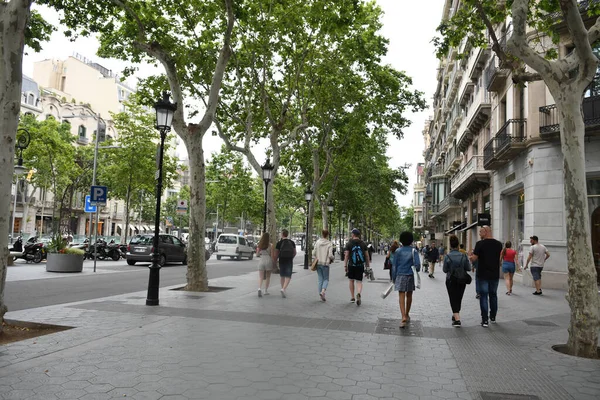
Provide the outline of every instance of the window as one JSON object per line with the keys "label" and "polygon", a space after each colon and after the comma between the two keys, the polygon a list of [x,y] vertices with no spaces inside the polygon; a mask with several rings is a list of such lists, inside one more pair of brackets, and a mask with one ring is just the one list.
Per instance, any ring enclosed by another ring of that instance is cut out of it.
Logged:
{"label": "window", "polygon": [[245,238],[239,238],[239,244],[245,246],[247,245]]}
{"label": "window", "polygon": [[175,237],[171,237],[172,240],[174,245],[179,246],[183,245],[182,244],[182,242],[178,239]]}
{"label": "window", "polygon": [[86,132],[87,130],[85,126],[81,125],[80,125],[78,129],[78,133],[80,138],[86,138]]}
{"label": "window", "polygon": [[222,235],[221,235],[218,240],[218,243],[229,244],[237,244],[237,241],[236,236]]}
{"label": "window", "polygon": [[173,241],[171,236],[167,235],[163,235],[162,237],[161,235],[161,242],[167,244],[173,244]]}
{"label": "window", "polygon": [[417,205],[417,206],[421,206],[423,203],[423,197],[424,193],[422,192],[418,192]]}
{"label": "window", "polygon": [[487,195],[483,197],[484,213],[490,213],[491,209],[490,199],[490,195]]}

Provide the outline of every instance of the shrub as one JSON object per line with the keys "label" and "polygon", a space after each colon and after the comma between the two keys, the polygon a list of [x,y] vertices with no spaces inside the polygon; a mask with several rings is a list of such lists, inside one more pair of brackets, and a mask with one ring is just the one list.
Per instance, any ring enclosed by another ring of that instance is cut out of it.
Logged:
{"label": "shrub", "polygon": [[79,255],[83,256],[85,252],[84,251],[83,249],[77,248],[68,248],[64,249],[64,254],[72,254]]}

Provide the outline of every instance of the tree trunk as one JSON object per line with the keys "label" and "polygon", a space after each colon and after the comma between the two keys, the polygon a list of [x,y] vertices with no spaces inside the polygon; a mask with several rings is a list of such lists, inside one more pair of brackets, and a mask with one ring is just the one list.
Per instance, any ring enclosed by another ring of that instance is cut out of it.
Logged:
{"label": "tree trunk", "polygon": [[[267,195],[266,199],[267,205],[267,232],[269,232],[270,238],[271,243],[274,245],[278,242],[278,237],[276,215],[274,204],[274,192],[273,194],[274,178],[269,184],[267,188]],[[275,178],[275,175],[272,176]]]}
{"label": "tree trunk", "polygon": [[205,235],[206,194],[205,189],[205,164],[202,144],[203,136],[200,132],[183,132],[179,135],[184,137],[189,156],[190,178],[190,199],[189,232],[188,244],[187,285],[185,290],[192,291],[208,291],[208,282],[205,257],[205,243],[204,239]]}
{"label": "tree trunk", "polygon": [[[8,3],[0,2],[0,42],[2,46],[0,65],[0,233],[0,322],[4,321],[3,317],[7,311],[7,307],[4,302],[4,293],[7,271],[8,245],[8,236],[4,233],[9,231],[10,221],[11,192],[14,164],[16,134],[20,109],[22,78],[22,64],[25,36],[25,28],[30,15],[31,0],[12,0]],[[0,334],[3,329],[0,323]]]}
{"label": "tree trunk", "polygon": [[569,288],[567,297],[571,310],[568,345],[569,353],[580,357],[597,358],[599,315],[599,302],[597,281],[592,252],[586,183],[585,152],[584,142],[585,130],[582,108],[582,96],[564,87],[559,93],[553,93],[561,120],[560,127],[561,147],[564,160],[564,187],[567,239],[567,253]]}

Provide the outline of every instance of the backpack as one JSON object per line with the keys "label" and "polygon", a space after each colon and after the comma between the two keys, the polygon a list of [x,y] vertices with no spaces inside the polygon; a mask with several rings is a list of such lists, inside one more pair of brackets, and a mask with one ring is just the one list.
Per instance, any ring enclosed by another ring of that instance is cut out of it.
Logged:
{"label": "backpack", "polygon": [[[450,266],[450,281],[461,284],[470,284],[472,280],[471,276],[468,274],[462,266],[462,257],[461,260],[461,267],[452,269],[452,259],[448,256],[446,256],[449,262]],[[464,255],[463,253],[463,257],[467,257]]]}
{"label": "backpack", "polygon": [[282,239],[281,242],[279,253],[279,258],[287,259],[294,258],[294,246],[290,239]]}
{"label": "backpack", "polygon": [[351,249],[351,256],[352,264],[359,267],[364,265],[365,261],[365,257],[362,249],[360,245],[361,244],[355,244]]}

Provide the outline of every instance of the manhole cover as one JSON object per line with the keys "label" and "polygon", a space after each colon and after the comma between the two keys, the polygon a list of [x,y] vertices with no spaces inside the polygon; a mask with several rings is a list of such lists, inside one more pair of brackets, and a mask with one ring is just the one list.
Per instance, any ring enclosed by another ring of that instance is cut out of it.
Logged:
{"label": "manhole cover", "polygon": [[554,323],[549,321],[531,320],[523,320],[526,324],[534,326],[558,326],[558,325]]}
{"label": "manhole cover", "polygon": [[540,400],[539,396],[516,394],[504,393],[484,392],[479,392],[483,400]]}
{"label": "manhole cover", "polygon": [[423,337],[423,327],[421,321],[412,320],[403,328],[399,328],[401,320],[399,319],[389,319],[379,318],[378,323],[375,330],[375,333],[382,334],[408,336]]}

